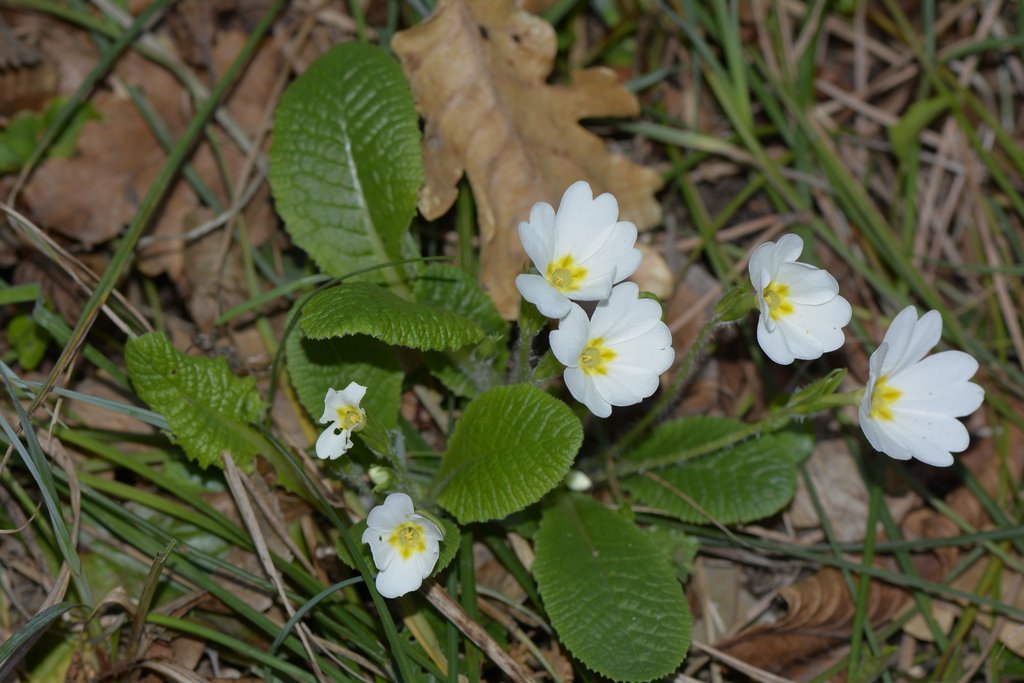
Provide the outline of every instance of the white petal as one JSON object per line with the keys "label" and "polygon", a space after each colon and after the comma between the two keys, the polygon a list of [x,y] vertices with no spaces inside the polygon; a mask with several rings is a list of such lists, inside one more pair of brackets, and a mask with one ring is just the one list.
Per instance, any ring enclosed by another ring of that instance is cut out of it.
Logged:
{"label": "white petal", "polygon": [[958,351],[945,351],[926,358],[890,378],[889,384],[904,393],[899,400],[899,407],[911,410],[934,412],[957,417],[969,415],[980,406],[984,398],[984,391],[979,385],[966,381],[976,372],[978,365],[976,360],[968,354]]}
{"label": "white petal", "polygon": [[352,431],[343,429],[336,432],[336,423],[332,423],[321,433],[317,440],[315,447],[315,451],[317,456],[322,459],[329,459],[333,460],[339,457],[352,447],[352,442],[350,436]]}
{"label": "white petal", "polygon": [[427,541],[429,550],[429,542],[436,542],[442,540],[444,536],[443,531],[433,522],[427,518],[419,514],[411,514],[409,520],[417,523],[423,528],[424,536]]}
{"label": "white petal", "polygon": [[643,367],[620,365],[612,365],[608,371],[607,377],[617,384],[627,388],[635,396],[636,400],[626,404],[617,403],[604,393],[603,383],[599,381],[595,383],[598,389],[612,405],[628,405],[634,402],[638,402],[652,395],[657,389],[659,385],[659,375]]}
{"label": "white petal", "polygon": [[776,248],[775,243],[769,242],[760,245],[751,255],[748,265],[748,271],[752,285],[760,293],[767,281],[771,280],[773,273],[770,269]]}
{"label": "white petal", "polygon": [[528,223],[520,223],[519,228],[520,239],[526,252],[537,269],[543,273],[552,259],[554,252],[554,224],[555,216],[553,208],[548,204],[541,202],[534,205]]}
{"label": "white petal", "polygon": [[571,302],[549,284],[545,278],[534,274],[521,274],[516,277],[516,286],[523,298],[534,304],[543,315],[550,318],[561,318],[567,313]]}
{"label": "white petal", "polygon": [[928,311],[918,321],[915,307],[909,306],[901,311],[894,319],[883,340],[889,343],[890,350],[882,369],[883,374],[893,375],[921,360],[940,340],[942,323],[941,316],[937,311]]}
{"label": "white petal", "polygon": [[604,375],[596,374],[590,377],[597,391],[606,402],[614,406],[626,406],[638,403],[645,398],[627,381],[620,381],[623,377],[609,373]]}
{"label": "white petal", "polygon": [[414,510],[413,503],[410,497],[404,493],[397,492],[389,494],[382,505],[374,507],[367,516],[367,524],[369,528],[389,533],[402,524],[408,521]]}
{"label": "white petal", "polygon": [[761,314],[758,321],[757,330],[757,340],[764,353],[774,362],[781,365],[789,365],[795,360],[795,356],[790,350],[784,333],[777,324],[773,331],[769,331],[766,322],[769,317]]}
{"label": "white petal", "polygon": [[376,530],[368,527],[363,533],[361,539],[361,543],[367,543],[370,547],[375,566],[380,570],[386,569],[398,551],[387,539],[391,532]]}
{"label": "white petal", "polygon": [[336,422],[338,418],[338,410],[346,405],[342,397],[342,392],[329,388],[325,397],[325,405],[324,412],[320,420],[320,424],[326,424],[330,422]]}
{"label": "white petal", "polygon": [[353,381],[341,392],[338,395],[341,400],[341,406],[347,406],[358,407],[365,395],[368,388]]}
{"label": "white petal", "polygon": [[[822,353],[836,350],[843,345],[845,338],[842,328],[849,323],[852,312],[850,305],[844,298],[837,296],[825,304],[814,306],[805,306],[795,305],[793,313],[776,321],[786,335],[788,343],[796,358],[811,360],[819,357]],[[816,340],[816,344],[802,341],[808,334]],[[813,355],[804,355],[797,351],[798,346]]]}
{"label": "white petal", "polygon": [[583,217],[587,215],[593,200],[593,195],[590,185],[585,181],[577,181],[568,187],[563,195],[557,211],[555,225],[558,238],[555,244],[559,247],[573,243],[578,228],[581,224]]}
{"label": "white petal", "polygon": [[577,248],[574,252],[577,257],[579,265],[593,271],[602,273],[622,270],[621,279],[629,276],[633,271],[626,272],[627,267],[637,258],[642,256],[635,246],[637,235],[637,230],[634,224],[627,222],[619,222],[612,225],[605,236],[599,242],[596,235],[591,236],[584,249]]}
{"label": "white petal", "polygon": [[604,309],[599,305],[592,322],[592,335],[602,337],[610,346],[618,346],[640,337],[648,337],[652,330],[658,330],[655,337],[663,342],[660,347],[671,345],[671,336],[661,319],[662,309],[659,303],[651,299],[633,299],[624,306],[610,307]]}
{"label": "white petal", "polygon": [[861,421],[862,429],[868,437],[875,449],[895,459],[902,460],[908,460],[912,458],[912,453],[902,440],[891,429],[892,422],[877,421],[869,418]]}
{"label": "white petal", "polygon": [[577,288],[568,294],[573,300],[582,301],[600,301],[608,297],[612,289],[614,274],[614,267],[601,271],[588,271],[587,275],[577,284]]}
{"label": "white petal", "polygon": [[559,362],[570,368],[578,365],[580,355],[583,351],[589,338],[590,323],[585,312],[577,304],[571,304],[568,314],[560,321],[558,329],[549,334],[549,343],[553,354]]}
{"label": "white petal", "polygon": [[563,377],[567,387],[574,398],[585,405],[594,415],[604,418],[611,414],[611,405],[601,397],[589,377],[580,368],[567,368]]}
{"label": "white petal", "polygon": [[776,273],[784,262],[795,262],[801,254],[804,246],[802,238],[795,234],[785,234],[776,243],[776,249],[771,255],[773,258],[769,269]]}
{"label": "white petal", "polygon": [[794,304],[817,305],[829,302],[838,294],[839,288],[835,278],[828,272],[803,263],[783,263],[776,275],[776,280],[787,285],[789,290],[787,296]]}
{"label": "white petal", "polygon": [[425,551],[414,555],[410,558],[416,566],[417,570],[422,578],[427,578],[431,574],[439,556],[439,545],[437,541],[427,541]]}
{"label": "white petal", "polygon": [[421,586],[423,578],[416,563],[412,557],[405,561],[397,554],[387,568],[379,573],[376,578],[375,584],[378,591],[383,597],[391,599],[396,598],[416,590]]}

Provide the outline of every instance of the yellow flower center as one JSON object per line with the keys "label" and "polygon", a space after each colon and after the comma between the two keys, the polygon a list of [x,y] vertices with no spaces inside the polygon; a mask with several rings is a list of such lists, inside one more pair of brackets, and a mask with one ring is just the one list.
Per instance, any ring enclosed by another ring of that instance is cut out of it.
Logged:
{"label": "yellow flower center", "polygon": [[773,320],[777,320],[782,317],[790,315],[794,312],[794,308],[792,304],[789,300],[789,288],[786,284],[773,281],[763,290],[763,297],[768,309],[769,316]]}
{"label": "yellow flower center", "polygon": [[607,366],[610,361],[615,358],[617,354],[612,350],[603,344],[603,338],[594,338],[589,341],[579,358],[579,365],[587,375],[591,375],[596,374],[603,375],[607,374]]}
{"label": "yellow flower center", "polygon": [[357,407],[353,406],[343,406],[337,409],[337,427],[344,430],[355,431],[359,431],[364,426],[365,420],[365,412]]}
{"label": "yellow flower center", "polygon": [[869,414],[872,419],[886,421],[892,421],[894,417],[892,409],[893,404],[901,397],[902,391],[886,384],[888,377],[883,375],[875,382],[873,390],[870,410]]}
{"label": "yellow flower center", "polygon": [[408,560],[412,555],[426,552],[426,545],[424,527],[414,522],[409,521],[401,524],[393,530],[387,542],[394,547],[404,560]]}
{"label": "yellow flower center", "polygon": [[562,292],[578,291],[581,282],[587,274],[586,268],[575,265],[572,255],[566,255],[548,264],[546,276],[551,285]]}

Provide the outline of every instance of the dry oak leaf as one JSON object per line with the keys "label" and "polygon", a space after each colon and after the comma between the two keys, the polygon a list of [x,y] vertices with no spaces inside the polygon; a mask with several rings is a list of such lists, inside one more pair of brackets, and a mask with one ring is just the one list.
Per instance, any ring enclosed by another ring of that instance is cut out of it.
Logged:
{"label": "dry oak leaf", "polygon": [[426,182],[419,195],[419,211],[428,219],[437,218],[449,209],[457,197],[457,183],[465,171],[476,201],[481,235],[481,284],[506,318],[515,318],[520,298],[513,281],[527,261],[518,237],[518,223],[527,219],[532,205],[543,200],[556,205],[564,189],[577,180],[588,180],[596,192],[611,192],[618,199],[621,217],[643,229],[661,222],[661,210],[653,195],[662,185],[660,174],[608,151],[603,141],[577,123],[582,118],[635,116],[640,110],[636,98],[619,84],[610,69],[594,68],[573,73],[571,85],[546,85],[556,51],[556,36],[551,24],[518,8],[511,0],[438,0],[432,16],[417,26],[395,34],[392,45],[410,82],[417,106],[426,121],[423,145]]}

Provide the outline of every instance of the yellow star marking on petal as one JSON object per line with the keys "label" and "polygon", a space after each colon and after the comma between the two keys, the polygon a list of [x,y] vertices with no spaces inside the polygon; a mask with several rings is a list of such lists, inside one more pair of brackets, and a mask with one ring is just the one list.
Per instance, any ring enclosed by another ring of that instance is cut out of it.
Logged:
{"label": "yellow star marking on petal", "polygon": [[870,417],[876,420],[891,421],[895,418],[892,411],[893,404],[901,397],[902,393],[900,390],[886,384],[887,376],[882,375],[875,383],[872,394],[870,413]]}
{"label": "yellow star marking on petal", "polygon": [[568,254],[548,264],[546,276],[550,284],[561,292],[570,292],[579,290],[581,281],[586,277],[587,269],[576,265],[572,256]]}
{"label": "yellow star marking on petal", "polygon": [[768,309],[769,316],[774,320],[790,315],[794,312],[794,306],[789,300],[789,288],[786,284],[773,281],[763,290],[763,297]]}
{"label": "yellow star marking on petal", "polygon": [[415,522],[407,521],[396,527],[392,532],[387,541],[391,545],[395,547],[403,560],[407,560],[413,555],[422,553],[426,551],[426,544],[424,528]]}
{"label": "yellow star marking on petal", "polygon": [[337,424],[338,428],[345,429],[352,431],[358,431],[364,426],[365,418],[365,412],[357,407],[347,405],[337,408]]}
{"label": "yellow star marking on petal", "polygon": [[579,360],[579,364],[585,374],[590,375],[596,374],[603,375],[607,374],[607,366],[610,361],[616,357],[616,352],[605,346],[602,338],[592,338],[587,344],[580,356]]}

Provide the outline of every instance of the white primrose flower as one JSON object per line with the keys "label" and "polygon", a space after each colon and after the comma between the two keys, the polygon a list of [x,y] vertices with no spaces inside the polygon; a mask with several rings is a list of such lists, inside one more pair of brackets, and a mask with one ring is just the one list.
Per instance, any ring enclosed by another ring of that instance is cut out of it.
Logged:
{"label": "white primrose flower", "polygon": [[750,279],[756,291],[758,305],[761,313],[757,328],[758,343],[769,358],[778,364],[789,365],[796,359],[812,360],[843,345],[845,338],[842,328],[850,322],[852,310],[847,300],[838,294],[838,285],[834,277],[826,271],[796,260],[802,252],[804,242],[798,235],[788,234],[781,237],[778,242],[761,244],[752,255],[749,262]]}
{"label": "white primrose flower", "polygon": [[321,434],[317,440],[315,448],[317,456],[322,459],[336,459],[352,447],[351,433],[364,427],[366,415],[359,405],[365,394],[367,388],[352,381],[343,391],[329,389],[325,397],[324,415],[319,419],[321,424],[330,424]]}
{"label": "white primrose flower", "polygon": [[599,417],[609,417],[612,406],[625,406],[638,403],[654,393],[658,386],[659,376],[671,366],[674,356],[670,330],[661,320],[661,306],[654,300],[638,298],[639,288],[635,283],[627,282],[615,286],[607,299],[599,303],[590,319],[578,305],[572,304],[570,311],[549,337],[551,349],[557,359],[565,366],[564,380],[571,394]]}
{"label": "white primrose flower", "polygon": [[431,574],[439,555],[439,543],[443,538],[443,532],[438,526],[423,516],[415,513],[411,498],[402,492],[389,494],[383,504],[372,509],[367,516],[367,528],[362,535],[361,542],[369,544],[375,565],[379,571],[375,581],[378,592],[385,598],[396,598],[419,588],[423,579]]}
{"label": "white primrose flower", "polygon": [[983,402],[984,390],[969,380],[978,369],[978,362],[966,352],[951,350],[924,357],[941,337],[942,319],[938,311],[929,311],[918,319],[916,308],[908,306],[894,318],[881,344],[870,357],[868,382],[859,409],[861,427],[870,444],[877,450],[899,460],[914,458],[933,466],[949,466],[954,462],[951,453],[964,451],[969,443],[968,431],[957,418],[973,413]]}
{"label": "white primrose flower", "polygon": [[613,285],[631,275],[641,263],[642,254],[635,246],[638,231],[632,222],[618,221],[617,200],[608,192],[595,198],[587,181],[577,181],[564,192],[557,214],[549,203],[539,202],[532,207],[529,222],[520,223],[519,232],[523,247],[540,274],[522,274],[516,277],[516,285],[523,298],[534,304],[544,316],[560,319],[569,313],[571,299],[579,301],[598,301],[607,297]]}

